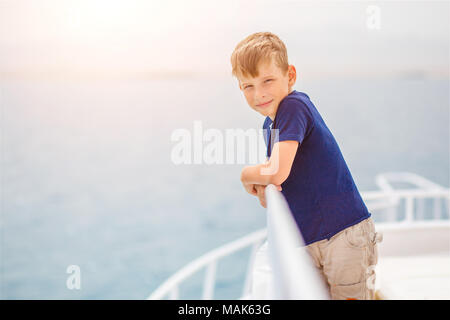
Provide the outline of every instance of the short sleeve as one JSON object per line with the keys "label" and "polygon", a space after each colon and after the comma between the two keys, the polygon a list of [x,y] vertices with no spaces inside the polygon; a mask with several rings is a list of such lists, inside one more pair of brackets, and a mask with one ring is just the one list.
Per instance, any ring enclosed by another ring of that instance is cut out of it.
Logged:
{"label": "short sleeve", "polygon": [[270,135],[270,131],[269,133],[271,121],[269,117],[266,117],[266,118],[263,124],[263,133],[264,141],[267,148],[268,146],[268,142]]}
{"label": "short sleeve", "polygon": [[278,109],[275,121],[275,128],[278,129],[278,141],[295,140],[301,144],[303,140],[309,133],[313,125],[312,118],[305,104],[297,99],[288,98],[283,100]]}

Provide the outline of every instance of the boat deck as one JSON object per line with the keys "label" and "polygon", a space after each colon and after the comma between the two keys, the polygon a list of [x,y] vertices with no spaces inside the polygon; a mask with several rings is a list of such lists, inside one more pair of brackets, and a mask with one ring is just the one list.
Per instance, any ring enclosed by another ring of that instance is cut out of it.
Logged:
{"label": "boat deck", "polygon": [[439,254],[416,256],[394,257],[385,257],[380,259],[377,268],[377,281],[379,288],[377,295],[379,299],[424,300],[446,300],[450,299],[450,256],[449,252],[445,252],[440,255]]}

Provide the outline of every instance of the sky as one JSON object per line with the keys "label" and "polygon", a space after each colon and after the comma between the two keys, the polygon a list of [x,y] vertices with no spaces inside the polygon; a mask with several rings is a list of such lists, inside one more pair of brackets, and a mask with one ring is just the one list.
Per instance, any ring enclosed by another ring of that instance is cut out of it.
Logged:
{"label": "sky", "polygon": [[[392,75],[397,74],[448,77],[449,72],[450,18],[450,1],[253,1],[212,1],[76,0],[0,0],[0,74],[44,72],[89,73],[172,73],[176,74],[191,73],[229,75],[230,71],[229,57],[237,43],[246,36],[256,31],[270,31],[276,33],[287,45],[290,62],[296,65],[298,70],[320,76],[336,74]],[[378,28],[368,28],[368,20],[374,16],[368,10],[370,5],[378,8]]]}

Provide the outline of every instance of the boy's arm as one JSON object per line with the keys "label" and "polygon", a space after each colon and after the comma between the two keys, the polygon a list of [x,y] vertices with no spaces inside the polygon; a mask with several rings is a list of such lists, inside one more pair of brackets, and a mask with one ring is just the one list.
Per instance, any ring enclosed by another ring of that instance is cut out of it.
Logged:
{"label": "boy's arm", "polygon": [[275,143],[273,147],[271,156],[268,162],[253,166],[248,166],[244,167],[241,173],[241,181],[246,189],[255,184],[264,185],[272,184],[277,185],[281,185],[286,180],[290,173],[293,162],[298,148],[299,142],[294,140],[288,140]]}

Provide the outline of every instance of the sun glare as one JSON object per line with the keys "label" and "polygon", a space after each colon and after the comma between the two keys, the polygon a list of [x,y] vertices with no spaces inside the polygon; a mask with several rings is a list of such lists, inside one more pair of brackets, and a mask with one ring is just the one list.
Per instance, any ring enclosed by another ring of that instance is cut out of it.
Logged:
{"label": "sun glare", "polygon": [[136,13],[131,9],[134,9],[133,2],[128,2],[116,0],[96,0],[92,1],[75,1],[65,4],[65,10],[66,18],[65,23],[67,28],[74,34],[85,35],[90,32],[95,31],[101,31],[112,30],[131,24]]}

